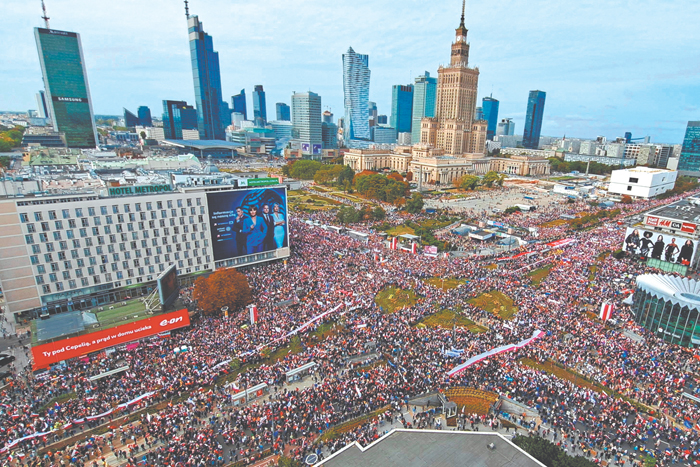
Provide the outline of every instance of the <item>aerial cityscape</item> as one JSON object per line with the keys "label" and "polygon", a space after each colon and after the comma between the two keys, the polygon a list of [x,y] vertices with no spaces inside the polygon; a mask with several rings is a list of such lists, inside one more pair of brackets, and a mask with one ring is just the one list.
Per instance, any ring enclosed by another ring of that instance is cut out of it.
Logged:
{"label": "aerial cityscape", "polygon": [[[699,34],[688,19],[700,10],[694,3],[640,8],[614,1],[602,19],[591,5],[552,5],[540,0],[488,7],[453,1],[436,12],[428,5],[410,1],[399,10],[374,3],[320,3],[237,5],[191,1],[164,3],[115,5],[110,15],[81,0],[39,0],[36,5],[10,6],[2,33],[9,44],[0,103],[0,463],[9,466],[524,466],[690,466],[700,462],[700,118],[695,70],[675,50],[683,33],[689,44]],[[658,24],[675,14],[674,27],[639,60],[651,39],[642,24]],[[647,60],[658,60],[666,69],[650,73]],[[583,23],[594,36],[580,35]]]}

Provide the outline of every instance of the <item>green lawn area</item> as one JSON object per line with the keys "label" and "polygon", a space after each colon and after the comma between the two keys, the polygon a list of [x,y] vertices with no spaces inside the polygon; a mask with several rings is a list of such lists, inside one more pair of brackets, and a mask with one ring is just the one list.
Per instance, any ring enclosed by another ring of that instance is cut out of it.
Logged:
{"label": "green lawn area", "polygon": [[418,298],[413,290],[405,290],[394,287],[389,287],[379,292],[375,297],[375,303],[383,309],[384,313],[391,313],[406,306],[413,306],[418,300]]}
{"label": "green lawn area", "polygon": [[451,220],[443,221],[441,221],[437,219],[427,219],[427,220],[420,222],[420,225],[425,228],[432,229],[439,229],[451,224],[452,222]]}
{"label": "green lawn area", "polygon": [[396,236],[400,235],[407,234],[415,235],[415,232],[413,228],[403,225],[399,225],[397,226],[392,228],[386,231],[386,233],[392,236]]}
{"label": "green lawn area", "polygon": [[483,293],[476,297],[469,300],[469,303],[493,314],[504,320],[512,319],[515,314],[517,313],[518,309],[514,304],[512,299],[498,290],[491,290],[493,291]]}
{"label": "green lawn area", "polygon": [[[99,323],[103,329],[136,321],[143,319],[149,316],[146,312],[144,303],[139,299],[133,299],[127,302],[123,307],[120,302],[93,308],[91,312],[95,313]],[[105,311],[99,311],[101,307]],[[111,311],[109,307],[114,307]]]}
{"label": "green lawn area", "polygon": [[460,285],[465,283],[463,279],[451,278],[445,278],[434,277],[424,281],[426,282],[434,287],[443,289],[444,290],[448,290],[456,288]]}
{"label": "green lawn area", "polygon": [[543,280],[549,275],[550,271],[554,265],[553,264],[549,264],[541,268],[536,269],[532,271],[527,274],[532,280],[531,284],[536,287],[540,285]]}
{"label": "green lawn area", "polygon": [[447,309],[445,309],[426,317],[421,322],[422,324],[429,327],[439,327],[451,329],[455,325],[458,327],[466,328],[473,333],[487,332],[487,328],[476,324],[475,322],[456,311]]}

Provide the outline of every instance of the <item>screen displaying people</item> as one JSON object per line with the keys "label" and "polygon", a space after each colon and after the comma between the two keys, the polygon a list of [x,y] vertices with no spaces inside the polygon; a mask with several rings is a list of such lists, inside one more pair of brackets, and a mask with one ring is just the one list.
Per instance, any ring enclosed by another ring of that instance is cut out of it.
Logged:
{"label": "screen displaying people", "polygon": [[286,207],[286,190],[282,188],[260,188],[256,189],[208,193],[207,198],[209,206],[214,257],[215,261],[269,251],[288,246],[287,212]]}
{"label": "screen displaying people", "polygon": [[677,238],[671,235],[631,228],[627,228],[623,249],[633,255],[638,255],[647,258],[651,258],[670,263],[680,264],[688,266],[693,262],[693,257],[697,246],[694,240]]}

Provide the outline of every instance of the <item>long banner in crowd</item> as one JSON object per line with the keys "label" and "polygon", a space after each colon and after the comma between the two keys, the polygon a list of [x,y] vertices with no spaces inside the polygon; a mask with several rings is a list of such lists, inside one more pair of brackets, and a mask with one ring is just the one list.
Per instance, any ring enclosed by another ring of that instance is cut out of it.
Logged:
{"label": "long banner in crowd", "polygon": [[90,421],[104,417],[122,409],[138,403],[156,394],[155,392],[148,392],[129,401],[118,405],[118,406],[101,414],[93,416],[87,416],[82,419],[77,419],[72,422],[62,426],[53,428],[48,431],[42,432],[37,432],[9,442],[6,446],[0,449],[0,453],[3,453],[14,447],[24,441],[30,440],[39,437],[43,437],[61,429],[68,430],[74,425],[83,423],[86,421]]}
{"label": "long banner in crowd", "polygon": [[467,368],[485,359],[503,353],[519,349],[527,345],[544,335],[544,332],[540,330],[536,330],[531,337],[521,341],[515,344],[511,344],[498,347],[472,357],[465,362],[455,367],[446,374],[451,377],[463,371]]}

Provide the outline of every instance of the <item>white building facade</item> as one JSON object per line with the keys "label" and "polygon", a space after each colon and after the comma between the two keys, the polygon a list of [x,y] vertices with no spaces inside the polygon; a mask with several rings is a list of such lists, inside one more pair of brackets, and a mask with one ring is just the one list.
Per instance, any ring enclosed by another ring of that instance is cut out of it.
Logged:
{"label": "white building facade", "polygon": [[637,198],[651,198],[668,191],[674,188],[678,172],[670,170],[649,168],[640,166],[629,169],[616,170],[611,173],[611,179],[608,192],[623,195],[627,195]]}

